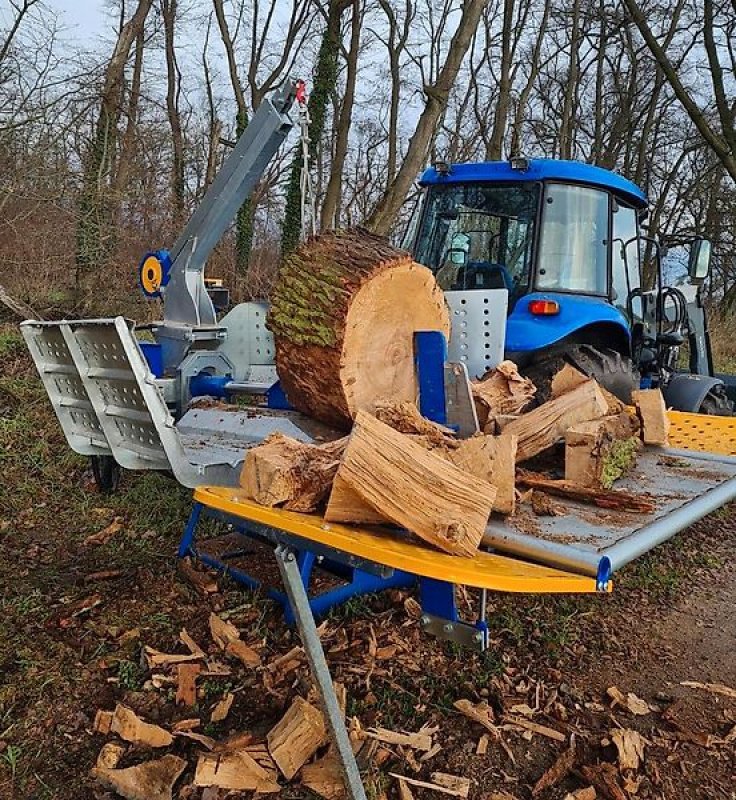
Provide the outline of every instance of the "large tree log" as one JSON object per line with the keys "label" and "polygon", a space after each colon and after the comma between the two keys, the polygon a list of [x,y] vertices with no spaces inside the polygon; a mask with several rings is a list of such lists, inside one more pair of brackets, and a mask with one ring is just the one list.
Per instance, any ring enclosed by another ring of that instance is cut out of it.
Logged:
{"label": "large tree log", "polygon": [[271,301],[268,325],[275,337],[277,367],[281,383],[292,406],[335,427],[348,428],[358,410],[373,411],[380,402],[415,401],[417,393],[413,348],[413,333],[420,330],[439,330],[449,337],[449,314],[443,296],[430,271],[414,262],[408,254],[391,246],[386,240],[361,229],[327,232],[304,243],[284,261]]}

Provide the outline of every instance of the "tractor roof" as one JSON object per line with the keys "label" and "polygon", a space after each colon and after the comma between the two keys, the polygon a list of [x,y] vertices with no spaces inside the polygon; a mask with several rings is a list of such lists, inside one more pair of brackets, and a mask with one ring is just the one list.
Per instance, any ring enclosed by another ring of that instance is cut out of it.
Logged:
{"label": "tractor roof", "polygon": [[509,161],[456,164],[450,166],[449,174],[443,174],[433,167],[426,169],[419,180],[422,186],[441,184],[488,182],[527,182],[547,180],[590,185],[606,189],[639,207],[645,207],[648,199],[638,186],[623,177],[605,169],[580,162],[548,159],[527,159],[528,169],[514,169]]}

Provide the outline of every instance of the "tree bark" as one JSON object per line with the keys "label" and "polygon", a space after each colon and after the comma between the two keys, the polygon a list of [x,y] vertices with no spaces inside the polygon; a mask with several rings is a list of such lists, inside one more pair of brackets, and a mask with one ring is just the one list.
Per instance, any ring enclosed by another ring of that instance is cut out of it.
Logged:
{"label": "tree bark", "polygon": [[304,243],[283,262],[271,300],[268,325],[275,337],[277,371],[288,399],[295,408],[334,427],[348,429],[358,409],[374,410],[381,402],[415,401],[417,392],[413,350],[413,334],[419,330],[438,330],[449,336],[449,316],[443,297],[430,271],[413,262],[409,254],[391,246],[384,239],[361,229],[327,232]]}
{"label": "tree bark", "polygon": [[486,160],[501,160],[511,96],[512,22],[513,24],[514,0],[504,0],[503,13],[500,75],[498,89],[498,96],[495,108],[491,140],[486,152]]}
{"label": "tree bark", "polygon": [[339,206],[342,182],[342,174],[348,149],[348,139],[354,102],[362,16],[360,0],[352,0],[351,40],[347,58],[346,83],[338,119],[334,153],[321,211],[320,228],[325,229],[338,226]]}
{"label": "tree bark", "polygon": [[425,86],[426,102],[409,145],[406,156],[395,178],[387,188],[368,222],[369,228],[379,234],[385,235],[390,231],[399,210],[404,201],[413,181],[423,165],[432,143],[441,114],[446,109],[449,95],[480,19],[488,0],[466,0],[463,6],[461,19],[451,41],[445,62],[434,84]]}
{"label": "tree bark", "polygon": [[179,106],[180,82],[180,74],[176,59],[175,46],[175,28],[177,12],[177,0],[162,0],[161,8],[164,24],[167,79],[166,106],[172,138],[173,157],[171,175],[171,188],[174,226],[178,227],[182,220],[184,213],[184,151],[183,136]]}

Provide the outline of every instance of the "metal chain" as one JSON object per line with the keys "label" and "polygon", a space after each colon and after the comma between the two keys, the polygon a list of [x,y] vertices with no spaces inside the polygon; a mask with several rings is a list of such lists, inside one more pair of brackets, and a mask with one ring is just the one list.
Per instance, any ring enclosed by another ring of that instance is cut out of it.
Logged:
{"label": "metal chain", "polygon": [[311,121],[305,97],[302,93],[298,103],[298,112],[300,129],[302,156],[302,164],[300,178],[301,212],[301,239],[316,235],[317,231],[315,200],[309,164],[309,128]]}

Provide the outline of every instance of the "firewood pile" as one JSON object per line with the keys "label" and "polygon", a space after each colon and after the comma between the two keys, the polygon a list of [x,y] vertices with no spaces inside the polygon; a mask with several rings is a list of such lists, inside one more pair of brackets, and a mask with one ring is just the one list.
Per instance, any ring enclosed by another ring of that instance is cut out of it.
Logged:
{"label": "firewood pile", "polygon": [[[648,513],[655,511],[652,497],[615,488],[615,483],[633,467],[643,444],[666,445],[668,421],[660,390],[636,391],[634,408],[628,408],[591,379],[567,365],[554,378],[550,400],[531,409],[536,388],[507,360],[472,387],[483,432],[461,440],[451,430],[425,419],[411,401],[377,404],[372,412],[358,410],[349,436],[319,444],[305,444],[276,433],[247,452],[240,480],[247,496],[260,504],[303,512],[323,512],[325,521],[359,525],[394,524],[406,528],[424,541],[448,553],[471,556],[477,548],[491,514],[513,516],[520,502],[530,501],[536,514],[564,513],[564,507],[546,501],[550,495],[621,511]],[[528,468],[541,456],[545,456],[545,473]]]}
{"label": "firewood pile", "polygon": [[[513,516],[521,499],[529,499],[536,513],[558,513],[559,505],[548,500],[552,495],[625,511],[649,513],[655,509],[650,497],[616,489],[613,484],[632,467],[642,444],[666,444],[668,420],[659,390],[635,391],[635,409],[628,408],[596,382],[567,364],[553,377],[548,401],[537,404],[537,387],[506,360],[471,385],[482,432],[466,440],[422,417],[414,403],[417,393],[413,356],[413,333],[422,330],[449,332],[449,314],[431,272],[381,238],[360,229],[322,234],[303,245],[284,263],[274,295],[268,323],[274,333],[279,375],[292,406],[350,435],[330,442],[306,444],[277,433],[247,452],[240,481],[246,496],[263,505],[301,512],[323,511],[327,522],[366,525],[388,523],[401,526],[435,547],[452,554],[470,556],[477,550],[491,513]],[[564,458],[553,458],[554,470],[531,469],[540,456],[554,456],[564,447]]]}

